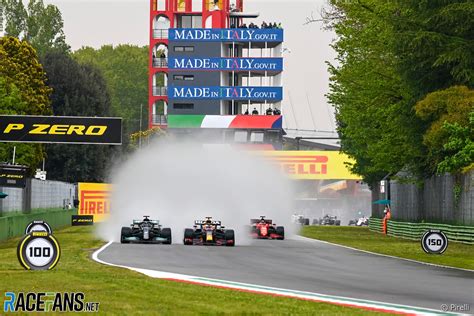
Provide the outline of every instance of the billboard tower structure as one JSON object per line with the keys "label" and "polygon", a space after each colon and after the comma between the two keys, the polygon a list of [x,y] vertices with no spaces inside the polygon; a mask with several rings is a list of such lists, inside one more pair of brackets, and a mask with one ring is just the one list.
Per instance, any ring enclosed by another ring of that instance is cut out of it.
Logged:
{"label": "billboard tower structure", "polygon": [[248,28],[248,25],[260,14],[244,12],[243,0],[150,0],[149,95],[149,127],[159,127],[196,133],[198,128],[204,130],[224,131],[227,139],[233,139],[238,142],[274,143],[274,139],[281,139],[282,131],[281,101],[283,97],[282,81],[283,61],[282,56],[283,30],[277,27],[267,28]]}

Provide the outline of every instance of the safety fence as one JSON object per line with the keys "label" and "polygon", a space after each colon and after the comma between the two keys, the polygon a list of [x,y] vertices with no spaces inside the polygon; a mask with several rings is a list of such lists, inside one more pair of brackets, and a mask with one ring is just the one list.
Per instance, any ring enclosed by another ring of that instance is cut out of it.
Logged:
{"label": "safety fence", "polygon": [[68,210],[55,209],[51,210],[47,210],[39,212],[34,212],[27,214],[18,214],[0,217],[0,241],[23,235],[27,224],[35,220],[42,220],[47,222],[53,230],[59,228],[71,225],[71,216],[77,214],[77,210]]}
{"label": "safety fence", "polygon": [[[420,240],[423,234],[430,229],[435,229],[443,231],[450,241],[455,241],[470,244],[474,244],[474,226],[458,226],[445,224],[425,223],[419,223],[401,222],[389,220],[387,226],[387,234],[390,236],[398,237],[415,240]],[[369,230],[382,233],[382,219],[371,217],[369,220]]]}

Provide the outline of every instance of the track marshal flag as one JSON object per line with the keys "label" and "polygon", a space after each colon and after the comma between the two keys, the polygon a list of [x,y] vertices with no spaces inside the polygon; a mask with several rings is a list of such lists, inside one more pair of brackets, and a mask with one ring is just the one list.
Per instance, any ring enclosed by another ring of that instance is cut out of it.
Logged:
{"label": "track marshal flag", "polygon": [[109,199],[111,194],[111,185],[102,183],[78,183],[78,192],[79,206],[78,215],[94,215],[94,222],[99,222],[103,221],[109,217],[110,213],[110,203]]}

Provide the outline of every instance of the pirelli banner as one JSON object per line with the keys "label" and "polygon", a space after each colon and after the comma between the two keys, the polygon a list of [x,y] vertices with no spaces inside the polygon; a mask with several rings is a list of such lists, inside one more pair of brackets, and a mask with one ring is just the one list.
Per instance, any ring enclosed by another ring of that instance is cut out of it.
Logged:
{"label": "pirelli banner", "polygon": [[93,215],[93,223],[103,221],[109,217],[110,213],[110,205],[109,200],[111,193],[111,185],[102,183],[78,183],[78,194],[79,204],[78,215]]}
{"label": "pirelli banner", "polygon": [[334,179],[361,180],[360,176],[350,172],[347,165],[356,162],[344,154],[337,151],[266,151],[262,154],[272,162],[273,162],[279,165],[284,172],[294,179],[316,180],[321,179]]}
{"label": "pirelli banner", "polygon": [[122,118],[76,117],[44,116],[16,116],[0,115],[0,142],[64,143],[83,144],[97,144],[120,145],[122,142]]}

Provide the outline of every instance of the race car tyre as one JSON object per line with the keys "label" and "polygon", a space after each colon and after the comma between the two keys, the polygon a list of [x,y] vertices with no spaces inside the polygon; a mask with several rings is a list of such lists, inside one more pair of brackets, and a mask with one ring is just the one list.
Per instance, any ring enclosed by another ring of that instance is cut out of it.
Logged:
{"label": "race car tyre", "polygon": [[227,230],[225,231],[225,235],[226,245],[229,246],[234,246],[235,244],[235,237],[234,230]]}
{"label": "race car tyre", "polygon": [[[184,245],[191,245],[194,243],[192,242],[194,235],[194,230],[192,229],[185,229],[184,234],[184,239],[183,241]],[[190,240],[192,241],[189,241]]]}
{"label": "race car tyre", "polygon": [[129,237],[132,233],[132,229],[129,227],[122,227],[121,232],[121,243],[129,243],[129,241],[124,238]]}
{"label": "race car tyre", "polygon": [[304,225],[309,225],[310,221],[309,218],[305,218],[304,221]]}
{"label": "race car tyre", "polygon": [[167,240],[162,243],[164,244],[171,244],[172,242],[172,236],[171,229],[169,228],[163,228],[161,231],[161,236],[162,238],[166,238]]}
{"label": "race car tyre", "polygon": [[335,223],[336,226],[340,226],[341,223],[340,220],[337,220]]}
{"label": "race car tyre", "polygon": [[276,229],[276,234],[277,234],[281,237],[276,238],[279,240],[284,240],[284,235],[285,235],[284,231],[284,227],[282,226],[277,226]]}

